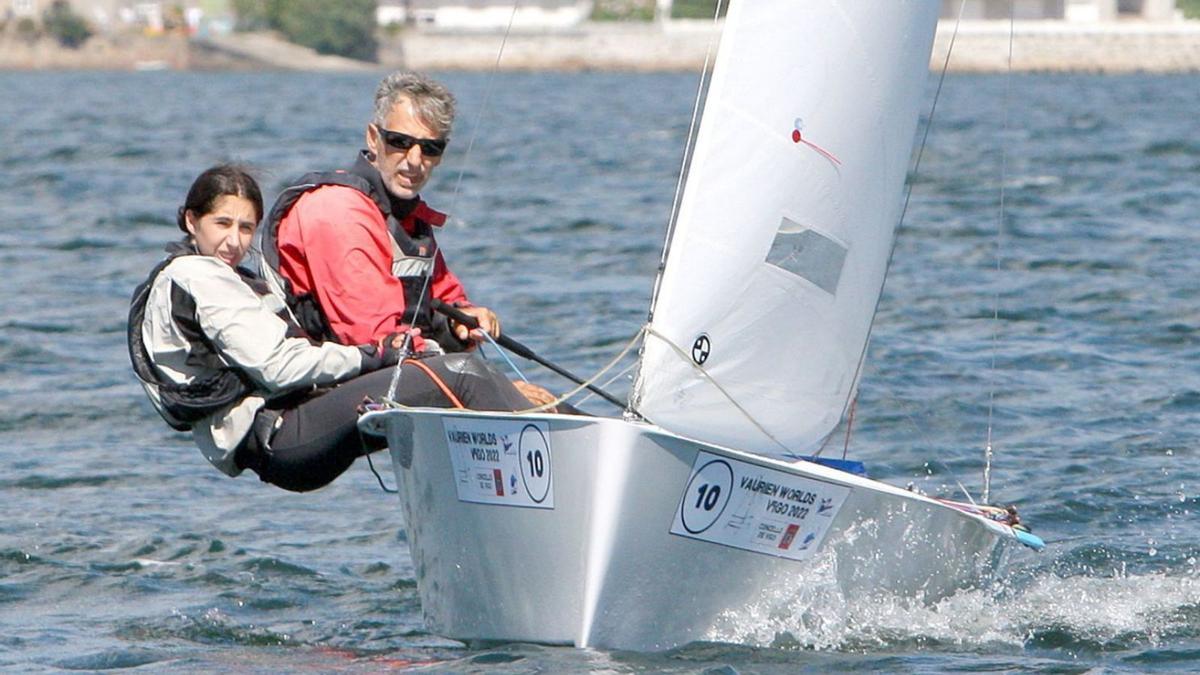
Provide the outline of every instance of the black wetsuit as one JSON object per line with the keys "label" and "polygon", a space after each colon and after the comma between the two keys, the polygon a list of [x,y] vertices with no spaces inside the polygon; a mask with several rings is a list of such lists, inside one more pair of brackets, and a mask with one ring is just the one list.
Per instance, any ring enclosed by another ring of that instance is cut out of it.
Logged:
{"label": "black wetsuit", "polygon": [[[345,471],[359,456],[386,447],[383,438],[358,434],[357,411],[365,396],[379,401],[388,390],[394,368],[387,368],[346,381],[329,391],[283,411],[281,420],[266,449],[253,437],[236,454],[237,466],[254,470],[264,481],[292,491],[307,491],[323,487]],[[532,405],[506,378],[477,356],[461,353],[421,359],[448,387],[466,408],[478,410],[512,411]],[[408,406],[449,407],[455,405],[424,370],[410,363],[404,363],[396,397],[398,401]]]}

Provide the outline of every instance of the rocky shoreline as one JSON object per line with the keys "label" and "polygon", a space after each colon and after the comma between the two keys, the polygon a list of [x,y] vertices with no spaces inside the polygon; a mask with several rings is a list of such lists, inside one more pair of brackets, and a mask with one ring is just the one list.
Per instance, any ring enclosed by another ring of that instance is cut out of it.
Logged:
{"label": "rocky shoreline", "polygon": [[[635,71],[694,70],[701,67],[717,34],[711,22],[674,21],[666,24],[587,24],[575,30],[544,33],[497,34],[408,31],[381,39],[378,64],[316,54],[267,34],[237,34],[223,38],[197,39],[180,35],[95,37],[78,49],[66,49],[47,39],[30,42],[10,36],[0,36],[0,70],[133,70],[166,69],[186,70],[267,69],[342,71],[395,69],[405,67],[426,70],[625,70]],[[1151,72],[1200,72],[1200,21],[1166,23],[1128,22],[1085,25],[1042,21],[1014,23],[1011,33],[1012,69],[1021,72],[1083,72],[1106,73]],[[953,38],[953,53],[947,68],[956,72],[1003,72],[1009,67],[1010,27],[1008,22],[975,21],[956,26],[951,22],[940,23],[930,67],[940,71]]]}

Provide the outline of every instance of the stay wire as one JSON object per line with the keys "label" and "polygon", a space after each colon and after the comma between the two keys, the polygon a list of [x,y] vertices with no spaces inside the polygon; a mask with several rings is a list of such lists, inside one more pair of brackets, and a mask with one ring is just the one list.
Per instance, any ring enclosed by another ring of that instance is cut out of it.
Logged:
{"label": "stay wire", "polygon": [[484,332],[483,334],[488,342],[492,345],[495,350],[507,364],[523,382],[528,382],[528,379],[490,334]]}
{"label": "stay wire", "polygon": [[[471,159],[473,147],[493,90],[497,73],[514,21],[519,2],[514,1],[508,22],[498,50],[496,59],[489,74],[483,97],[463,157],[451,196],[449,213],[455,213],[461,192],[461,185]],[[393,370],[384,404],[392,406],[398,405],[395,399],[398,389],[404,361],[407,357],[411,343],[411,334],[406,334],[400,353],[400,357]],[[430,256],[430,264],[425,273],[413,316],[419,315],[420,309],[437,263],[437,257],[441,254],[440,247],[435,245]],[[384,492],[393,493],[398,491],[386,486],[381,476],[375,468],[369,452],[367,458],[368,464]]]}
{"label": "stay wire", "polygon": [[636,345],[646,332],[648,328],[642,327],[630,340],[620,353],[600,369],[591,377],[581,382],[574,388],[561,395],[551,402],[520,410],[514,411],[514,414],[524,414],[548,411],[595,383],[606,373],[618,364]]}
{"label": "stay wire", "polygon": [[[675,229],[689,166],[694,148],[701,113],[704,103],[704,95],[711,78],[713,53],[721,33],[715,29],[725,4],[725,0],[716,0],[712,22],[714,30],[708,41],[700,78],[697,87],[690,124],[668,221],[667,228],[647,315],[647,325],[652,324]],[[636,409],[641,393],[641,354],[639,354],[636,373],[626,413],[630,415],[641,415]]]}
{"label": "stay wire", "polygon": [[[454,213],[461,193],[461,185],[472,155],[473,147],[494,88],[496,76],[515,18],[518,2],[514,1],[508,22],[493,67],[489,73],[483,99],[477,112],[475,120],[451,196],[449,213]],[[408,355],[408,351],[411,345],[411,336],[407,333],[401,349],[401,357],[395,367],[390,381],[385,403],[396,404],[395,397],[398,390],[403,362]],[[421,291],[418,295],[413,315],[418,317],[438,259],[441,254],[440,247],[435,245],[430,257],[430,264],[423,276]]]}
{"label": "stay wire", "polygon": [[[666,235],[651,299],[647,321],[652,322],[655,308],[675,228],[689,165],[693,150],[702,109],[704,105],[704,95],[711,76],[713,52],[719,37],[719,32],[714,30],[708,42],[700,79],[698,84],[687,138],[671,209]],[[725,0],[717,0],[712,21],[714,25],[720,20],[720,16]]]}
{"label": "stay wire", "polygon": [[[1014,36],[1015,30],[1015,3],[1010,3],[1010,26],[1003,112],[1003,132],[1001,138],[1001,164],[998,213],[995,254],[995,271],[997,282],[1002,272],[1002,260],[1004,236],[1007,172],[1007,141],[1010,130],[1011,90]],[[983,479],[983,503],[990,503],[992,464],[994,456],[993,436],[994,426],[994,411],[997,371],[997,359],[1000,327],[999,314],[1000,295],[998,282],[993,293],[993,306],[987,425]]]}
{"label": "stay wire", "polygon": [[[857,395],[856,391],[866,359],[871,337],[887,280],[890,273],[897,244],[909,207],[913,190],[913,180],[906,180],[906,190],[902,210],[896,225],[875,306],[872,313],[872,319],[857,363],[852,381],[854,384],[843,407],[841,417],[845,418]],[[911,173],[913,179],[917,178],[931,130],[933,126],[936,112],[948,70],[949,65],[963,17],[966,0],[961,0],[957,16],[940,72],[934,96]],[[825,449],[824,443],[815,455],[819,456]]]}
{"label": "stay wire", "polygon": [[[600,389],[607,390],[612,383],[626,375],[638,364],[634,361],[621,370],[616,373],[603,382],[598,385]],[[589,390],[576,404],[581,404],[597,396],[594,392]]]}

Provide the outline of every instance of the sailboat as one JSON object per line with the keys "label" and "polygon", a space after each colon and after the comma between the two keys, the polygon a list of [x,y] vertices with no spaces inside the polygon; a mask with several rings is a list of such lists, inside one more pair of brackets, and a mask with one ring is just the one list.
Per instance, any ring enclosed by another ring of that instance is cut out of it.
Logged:
{"label": "sailboat", "polygon": [[395,470],[424,617],[431,631],[451,638],[516,641],[655,651],[713,638],[721,618],[779,590],[829,582],[848,594],[888,593],[930,602],[986,579],[1001,563],[1012,543],[1037,541],[998,510],[939,500],[809,458],[838,429],[854,400],[872,322],[892,248],[940,4],[936,1],[751,0],[730,5],[656,288],[628,411],[623,418],[482,412],[398,407],[367,412],[359,421],[363,432],[386,436]]}

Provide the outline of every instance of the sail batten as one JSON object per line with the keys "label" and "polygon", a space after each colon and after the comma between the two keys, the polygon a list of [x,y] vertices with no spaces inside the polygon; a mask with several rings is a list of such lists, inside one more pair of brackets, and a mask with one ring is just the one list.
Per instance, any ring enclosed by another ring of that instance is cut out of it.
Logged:
{"label": "sail batten", "polygon": [[874,2],[754,0],[731,3],[695,142],[635,386],[637,411],[667,429],[704,440],[774,455],[801,455],[812,451],[837,426],[856,385],[858,367],[881,288],[897,220],[938,11],[937,0]]}

